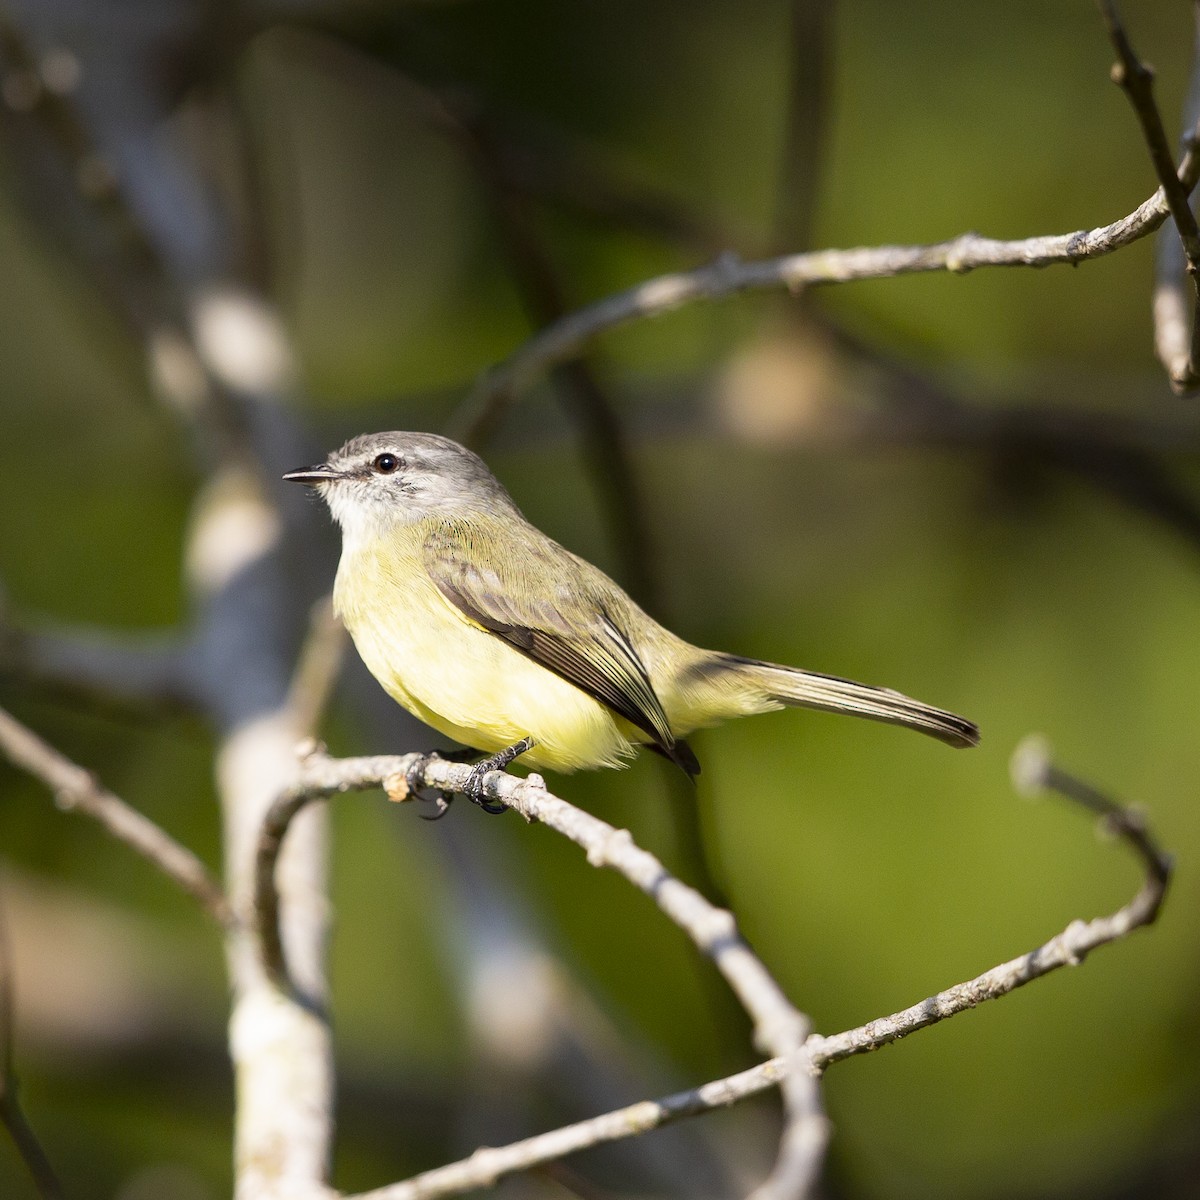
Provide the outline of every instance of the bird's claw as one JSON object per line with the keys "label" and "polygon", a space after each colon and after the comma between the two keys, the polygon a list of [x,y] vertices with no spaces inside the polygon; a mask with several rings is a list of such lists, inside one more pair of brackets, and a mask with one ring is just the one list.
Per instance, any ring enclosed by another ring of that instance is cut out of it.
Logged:
{"label": "bird's claw", "polygon": [[420,818],[427,821],[437,821],[444,817],[449,810],[453,799],[453,793],[436,792],[429,798],[435,805],[437,810],[433,813],[419,813]]}
{"label": "bird's claw", "polygon": [[[502,771],[521,754],[532,748],[535,742],[528,737],[481,760],[473,767],[460,792],[489,815],[499,815],[509,808],[503,801],[489,799],[484,788],[485,776],[494,771]],[[426,821],[440,820],[448,812],[455,793],[429,787],[424,781],[424,772],[433,759],[461,760],[465,752],[457,751],[440,753],[436,751],[414,760],[404,775],[410,795],[430,800],[437,806],[433,814],[418,814]]]}
{"label": "bird's claw", "polygon": [[503,802],[488,800],[484,788],[484,778],[493,771],[503,769],[494,762],[496,756],[491,756],[476,764],[462,788],[462,794],[486,813],[493,815],[497,815],[506,811],[507,807]]}
{"label": "bird's claw", "polygon": [[518,757],[534,746],[534,738],[526,737],[518,742],[502,749],[477,763],[472,770],[462,790],[464,795],[485,812],[494,815],[507,811],[508,806],[501,801],[492,801],[487,798],[484,787],[484,778],[493,771],[502,771]]}
{"label": "bird's claw", "polygon": [[436,810],[433,814],[418,813],[423,820],[432,821],[441,820],[449,810],[454,794],[427,786],[424,781],[424,773],[429,765],[434,760],[447,757],[447,755],[434,751],[416,759],[403,774],[411,796],[432,801],[436,806]]}

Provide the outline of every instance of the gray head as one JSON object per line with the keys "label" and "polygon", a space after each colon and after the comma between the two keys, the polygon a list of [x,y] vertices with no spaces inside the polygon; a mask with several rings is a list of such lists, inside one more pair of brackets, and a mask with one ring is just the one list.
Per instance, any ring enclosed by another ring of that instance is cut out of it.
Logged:
{"label": "gray head", "polygon": [[450,439],[433,434],[412,432],[386,432],[355,437],[330,456],[326,462],[286,473],[284,479],[313,486],[323,497],[348,540],[356,541],[378,536],[394,525],[411,523],[434,516],[515,508],[509,495],[478,456]]}

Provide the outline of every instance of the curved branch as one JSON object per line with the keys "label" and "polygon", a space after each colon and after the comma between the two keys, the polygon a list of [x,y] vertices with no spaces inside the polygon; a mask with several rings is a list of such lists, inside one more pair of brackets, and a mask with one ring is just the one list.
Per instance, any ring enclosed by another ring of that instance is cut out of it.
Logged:
{"label": "curved branch", "polygon": [[[710,904],[700,893],[671,876],[659,860],[636,845],[627,830],[619,830],[548,792],[540,775],[532,774],[523,780],[495,771],[484,779],[485,794],[515,810],[528,821],[542,823],[582,847],[591,866],[613,868],[655,901],[662,912],[683,930],[720,971],[753,1021],[756,1046],[789,1065],[783,1085],[786,1122],[778,1159],[769,1179],[754,1193],[760,1199],[808,1196],[817,1178],[828,1134],[816,1080],[804,1047],[810,1032],[809,1020],[794,1007],[739,933],[733,915]],[[461,792],[472,772],[471,766],[422,755],[390,756],[335,760],[311,744],[304,752],[299,781],[274,802],[264,820],[257,853],[255,918],[264,968],[277,984],[290,987],[279,929],[279,899],[274,877],[276,863],[291,821],[311,801],[345,791],[383,786],[393,800],[414,799],[414,789],[433,788],[445,793]]]}
{"label": "curved branch", "polygon": [[[1142,886],[1130,902],[1109,916],[1074,923],[1035,950],[934,995],[906,1009],[833,1036],[812,1035],[805,1043],[803,1057],[808,1070],[821,1071],[840,1060],[878,1049],[989,1000],[993,1000],[1061,967],[1079,965],[1092,950],[1120,939],[1156,918],[1166,892],[1172,866],[1136,814],[1055,765],[1040,741],[1026,741],[1013,756],[1014,781],[1019,791],[1054,790],[1098,815],[1142,861],[1147,871]],[[779,1056],[739,1073],[658,1099],[643,1101],[501,1147],[484,1147],[462,1160],[350,1198],[354,1200],[431,1200],[493,1185],[499,1178],[597,1145],[649,1132],[682,1119],[727,1107],[784,1082],[790,1073],[787,1061]]]}
{"label": "curved branch", "polygon": [[[796,292],[809,286],[941,271],[964,273],[984,267],[1039,267],[1076,263],[1110,254],[1156,231],[1171,212],[1161,187],[1131,213],[1110,224],[1088,230],[1016,240],[996,240],[969,231],[951,240],[929,245],[863,247],[794,254],[757,261],[744,261],[731,253],[695,270],[662,275],[607,297],[550,324],[481,378],[453,421],[456,432],[469,441],[477,428],[489,427],[521,392],[550,367],[574,357],[597,335],[635,320],[659,316],[696,301],[721,299],[744,291],[784,288]],[[1200,177],[1200,158],[1190,150],[1179,168],[1179,177],[1189,194]]]}
{"label": "curved branch", "polygon": [[[1152,309],[1154,321],[1156,355],[1166,369],[1175,391],[1182,392],[1195,384],[1197,355],[1195,342],[1200,328],[1200,316],[1194,310],[1195,280],[1188,286],[1188,261],[1182,239],[1175,230],[1165,227],[1159,233]],[[1200,133],[1200,8],[1194,8],[1193,60],[1182,124],[1184,150],[1192,153]]]}
{"label": "curved branch", "polygon": [[225,894],[198,857],[145,816],[99,784],[91,774],[62,755],[5,711],[0,708],[0,751],[14,764],[43,782],[54,792],[59,805],[65,809],[76,809],[94,818],[113,836],[131,847],[194,898],[223,926],[232,926],[234,919]]}
{"label": "curved branch", "polygon": [[[1200,381],[1200,275],[1200,229],[1189,202],[1190,189],[1177,174],[1170,145],[1153,92],[1154,71],[1135,52],[1112,0],[1099,0],[1099,8],[1118,59],[1111,69],[1112,80],[1124,91],[1137,118],[1177,234],[1177,252],[1160,250],[1160,281],[1155,294],[1156,348],[1176,393],[1191,391]],[[1194,57],[1188,102],[1190,134],[1184,138],[1189,150],[1200,131],[1196,124],[1196,79],[1200,64]],[[1184,294],[1183,280],[1190,275],[1192,296],[1190,305]],[[1172,286],[1164,290],[1161,280],[1163,270],[1171,271]]]}

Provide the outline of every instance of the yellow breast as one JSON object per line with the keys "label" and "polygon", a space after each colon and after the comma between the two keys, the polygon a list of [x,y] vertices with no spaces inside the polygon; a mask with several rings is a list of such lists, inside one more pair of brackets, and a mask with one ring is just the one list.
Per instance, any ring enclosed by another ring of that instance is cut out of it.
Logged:
{"label": "yellow breast", "polygon": [[343,550],[334,591],[335,609],[347,627],[365,664],[384,689],[410,712],[446,736],[490,754],[531,735],[536,744],[519,762],[560,771],[624,765],[643,735],[590,696],[471,621],[439,592],[420,562],[421,533],[408,526],[369,546]]}

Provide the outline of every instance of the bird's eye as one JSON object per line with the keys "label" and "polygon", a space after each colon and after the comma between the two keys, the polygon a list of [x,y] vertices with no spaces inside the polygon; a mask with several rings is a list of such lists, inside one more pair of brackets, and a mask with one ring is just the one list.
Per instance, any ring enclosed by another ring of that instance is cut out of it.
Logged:
{"label": "bird's eye", "polygon": [[391,474],[397,471],[402,465],[402,460],[396,455],[389,452],[378,454],[373,461],[373,469],[380,474]]}

